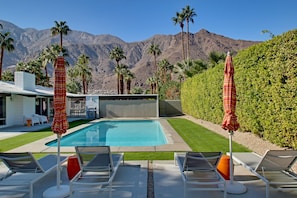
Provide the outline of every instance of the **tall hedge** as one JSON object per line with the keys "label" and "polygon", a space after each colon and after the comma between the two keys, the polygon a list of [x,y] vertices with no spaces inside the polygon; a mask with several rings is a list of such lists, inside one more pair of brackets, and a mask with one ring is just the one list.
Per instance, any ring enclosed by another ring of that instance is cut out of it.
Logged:
{"label": "tall hedge", "polygon": [[[280,146],[297,149],[297,49],[297,30],[293,30],[262,43],[254,45],[246,49],[241,51],[233,58],[235,70],[235,82],[237,90],[237,104],[236,115],[241,126],[239,130],[253,133]],[[182,86],[181,95],[182,107],[184,112],[198,118],[210,121],[214,123],[221,124],[223,117],[222,88],[223,84],[223,71],[224,65],[220,64],[214,68],[185,81]]]}

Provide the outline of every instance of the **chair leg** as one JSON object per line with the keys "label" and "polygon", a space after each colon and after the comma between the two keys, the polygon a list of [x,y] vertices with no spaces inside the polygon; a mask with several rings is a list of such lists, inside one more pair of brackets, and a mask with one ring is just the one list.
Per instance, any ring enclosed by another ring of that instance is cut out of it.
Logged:
{"label": "chair leg", "polygon": [[269,198],[269,184],[266,184],[266,198]]}
{"label": "chair leg", "polygon": [[187,196],[187,185],[185,181],[184,183],[184,198],[188,197]]}

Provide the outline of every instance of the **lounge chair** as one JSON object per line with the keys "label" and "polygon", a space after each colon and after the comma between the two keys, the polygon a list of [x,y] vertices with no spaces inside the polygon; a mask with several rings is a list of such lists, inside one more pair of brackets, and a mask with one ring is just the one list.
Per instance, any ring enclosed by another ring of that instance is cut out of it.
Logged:
{"label": "lounge chair", "polygon": [[226,184],[225,179],[221,176],[217,170],[217,166],[222,154],[221,152],[189,152],[185,153],[175,153],[175,160],[178,166],[181,173],[184,184],[184,197],[187,197],[187,190],[208,191],[223,191],[224,198],[226,197]]}
{"label": "lounge chair", "polygon": [[32,114],[32,117],[37,117],[37,119],[38,119],[40,124],[43,124],[48,122],[48,120],[46,116],[37,114]]}
{"label": "lounge chair", "polygon": [[270,186],[276,188],[283,190],[288,189],[297,188],[297,174],[291,169],[297,159],[297,150],[267,150],[263,157],[262,157],[255,153],[242,153],[232,152],[233,160],[242,165],[248,169],[266,184],[266,198],[270,197],[269,196],[269,190]]}
{"label": "lounge chair", "polygon": [[109,195],[111,198],[112,188],[112,183],[115,176],[117,172],[119,166],[123,160],[124,153],[111,153],[109,146],[76,146],[75,149],[77,154],[80,167],[81,170],[78,173],[70,182],[70,197],[74,191],[94,191],[109,190]]}
{"label": "lounge chair", "polygon": [[27,124],[27,120],[31,120],[31,125],[34,126],[36,124],[40,124],[40,121],[38,117],[32,115],[30,116],[24,116],[24,124]]}
{"label": "lounge chair", "polygon": [[[0,158],[7,167],[8,171],[0,180],[0,190],[1,194],[4,192],[20,192],[29,193],[29,198],[33,198],[33,185],[38,181],[44,177],[49,173],[54,170],[56,170],[57,162],[57,155],[48,155],[38,160],[35,159],[33,155],[29,152],[25,152],[23,153],[0,153]],[[62,163],[66,161],[67,157],[61,156],[60,162]]]}

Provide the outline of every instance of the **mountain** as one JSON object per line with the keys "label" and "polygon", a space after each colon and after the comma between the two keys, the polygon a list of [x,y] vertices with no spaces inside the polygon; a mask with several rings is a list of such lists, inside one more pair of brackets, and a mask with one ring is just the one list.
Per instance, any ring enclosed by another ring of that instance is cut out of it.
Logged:
{"label": "mountain", "polygon": [[[113,71],[116,63],[109,59],[109,52],[117,46],[121,47],[125,53],[126,59],[120,62],[126,64],[136,76],[132,83],[132,87],[136,86],[147,87],[145,83],[146,79],[152,75],[153,63],[153,56],[147,52],[151,43],[158,44],[163,54],[157,57],[157,61],[167,59],[172,65],[182,60],[181,33],[174,35],[155,35],[143,41],[137,42],[132,42],[128,43],[119,38],[112,35],[95,35],[85,32],[72,30],[68,35],[63,37],[63,45],[68,51],[69,57],[66,58],[72,67],[75,63],[81,54],[85,54],[90,57],[90,66],[93,70],[93,81],[89,87],[89,93],[97,93],[101,94],[107,92],[111,92],[116,93],[116,77]],[[3,70],[13,67],[20,61],[27,61],[36,58],[42,50],[54,43],[59,43],[59,36],[51,37],[50,29],[42,30],[38,30],[31,28],[27,28],[23,29],[7,21],[0,20],[0,22],[3,26],[3,31],[9,31],[14,41],[15,50],[10,53],[5,52]],[[204,29],[198,32],[190,35],[190,58],[197,59],[207,60],[209,53],[213,51],[226,53],[228,50],[236,53],[240,50],[248,47],[259,42],[254,41],[236,40],[212,33]],[[48,70],[52,73],[52,67]]]}

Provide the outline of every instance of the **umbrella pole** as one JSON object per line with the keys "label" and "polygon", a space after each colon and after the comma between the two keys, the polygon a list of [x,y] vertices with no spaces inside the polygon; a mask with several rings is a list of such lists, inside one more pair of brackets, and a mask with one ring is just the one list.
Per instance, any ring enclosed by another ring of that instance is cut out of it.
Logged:
{"label": "umbrella pole", "polygon": [[57,170],[56,168],[57,173],[57,177],[56,186],[53,186],[49,188],[45,191],[43,193],[43,198],[64,198],[69,196],[69,186],[67,185],[62,185],[60,184],[61,180],[61,176],[60,153],[60,141],[61,135],[57,134],[57,141],[58,145],[57,152]]}
{"label": "umbrella pole", "polygon": [[233,164],[232,149],[232,141],[233,131],[230,130],[229,133],[229,147],[230,159],[229,163],[230,163],[229,167],[230,171],[229,169],[230,173],[230,183],[232,184],[234,179],[233,174]]}
{"label": "umbrella pole", "polygon": [[60,189],[60,179],[61,175],[60,170],[61,169],[60,166],[60,136],[61,135],[57,134],[57,141],[58,145],[57,152],[57,189]]}
{"label": "umbrella pole", "polygon": [[242,194],[246,192],[247,191],[246,187],[242,184],[238,182],[234,181],[233,172],[233,166],[232,149],[232,137],[234,133],[232,130],[229,130],[229,146],[230,164],[230,180],[228,181],[226,181],[226,189],[228,193],[233,194]]}

